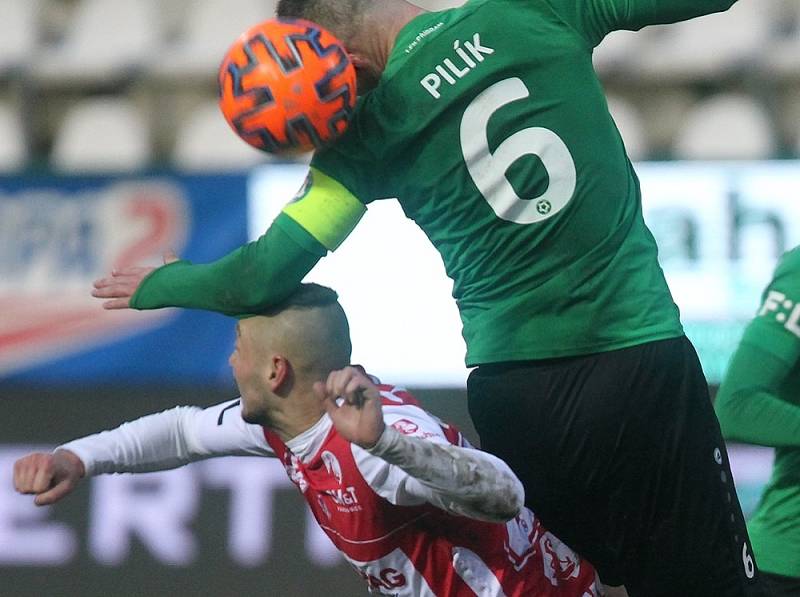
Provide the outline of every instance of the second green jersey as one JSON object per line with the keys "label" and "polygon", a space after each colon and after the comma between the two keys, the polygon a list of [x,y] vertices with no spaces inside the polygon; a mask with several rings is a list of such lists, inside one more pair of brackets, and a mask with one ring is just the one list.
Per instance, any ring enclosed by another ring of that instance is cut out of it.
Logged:
{"label": "second green jersey", "polygon": [[340,183],[362,203],[396,196],[406,215],[415,221],[441,253],[461,315],[469,365],[600,352],[683,334],[677,311],[657,260],[657,247],[643,220],[639,185],[592,66],[592,48],[611,30],[681,19],[718,9],[713,2],[608,0],[578,2],[563,0],[473,0],[459,9],[424,14],[411,21],[400,33],[379,86],[362,98],[350,128],[341,140],[315,156],[311,166]]}
{"label": "second green jersey", "polygon": [[785,576],[800,577],[800,248],[795,248],[783,256],[765,293],[758,314],[748,326],[718,393],[715,406],[725,438],[775,447],[775,459],[772,474],[748,527],[750,536],[759,567],[768,572]]}

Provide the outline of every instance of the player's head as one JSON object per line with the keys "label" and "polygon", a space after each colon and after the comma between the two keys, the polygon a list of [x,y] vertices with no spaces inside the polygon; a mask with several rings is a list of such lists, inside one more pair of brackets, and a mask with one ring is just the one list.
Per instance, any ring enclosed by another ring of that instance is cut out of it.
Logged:
{"label": "player's head", "polygon": [[267,424],[269,410],[282,400],[309,393],[315,381],[324,381],[330,372],[347,366],[350,362],[351,346],[348,321],[338,299],[337,293],[329,288],[315,284],[302,284],[298,290],[281,303],[255,316],[240,320],[237,325],[236,349],[229,359],[241,394],[245,421]]}
{"label": "player's head", "polygon": [[376,86],[384,69],[398,31],[412,18],[424,11],[420,8],[403,0],[279,0],[276,13],[279,17],[290,18],[302,18],[316,23],[327,29],[340,39],[346,48],[356,70],[359,95],[363,94]]}

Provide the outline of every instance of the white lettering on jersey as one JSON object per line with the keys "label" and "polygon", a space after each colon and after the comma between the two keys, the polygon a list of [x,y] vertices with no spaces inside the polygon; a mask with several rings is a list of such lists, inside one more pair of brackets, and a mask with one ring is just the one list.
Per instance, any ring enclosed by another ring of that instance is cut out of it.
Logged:
{"label": "white lettering on jersey", "polygon": [[758,316],[773,316],[778,323],[782,324],[785,329],[800,339],[800,303],[789,298],[783,293],[771,289],[767,295],[761,308],[758,313]]}
{"label": "white lettering on jersey", "polygon": [[506,597],[500,582],[479,556],[469,549],[461,547],[453,547],[453,566],[459,576],[478,597]]}
{"label": "white lettering on jersey", "polygon": [[442,22],[438,22],[438,23],[421,31],[409,45],[404,50],[406,54],[410,54],[418,45],[423,39],[443,26],[445,24]]}
{"label": "white lettering on jersey", "polygon": [[401,597],[436,597],[424,578],[416,569],[411,561],[401,549],[397,548],[385,556],[376,560],[364,562],[355,560],[345,556],[361,577],[368,583],[371,592],[375,592],[383,595],[391,595]]}
{"label": "white lettering on jersey", "polygon": [[431,73],[426,74],[420,81],[421,86],[437,101],[441,96],[439,89],[443,80],[452,86],[456,85],[459,79],[463,78],[484,61],[486,56],[493,54],[496,50],[481,44],[479,33],[475,33],[471,41],[465,41],[462,48],[460,39],[455,41],[453,47],[455,53],[463,64],[458,67],[451,58],[444,58],[441,63],[436,65]]}

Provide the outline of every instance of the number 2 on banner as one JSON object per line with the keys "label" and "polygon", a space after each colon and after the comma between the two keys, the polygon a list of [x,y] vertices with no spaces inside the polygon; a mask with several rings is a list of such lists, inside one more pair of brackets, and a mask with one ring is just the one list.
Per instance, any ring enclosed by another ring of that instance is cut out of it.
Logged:
{"label": "number 2 on banner", "polygon": [[[499,218],[521,224],[530,224],[545,220],[559,212],[572,198],[576,184],[576,173],[574,161],[564,141],[552,130],[541,127],[529,127],[515,133],[503,141],[492,154],[489,148],[487,130],[489,119],[499,109],[509,103],[529,97],[530,92],[520,78],[509,78],[494,84],[477,96],[465,110],[460,127],[460,142],[466,165],[473,182]],[[535,155],[540,159],[549,177],[549,187],[541,196],[530,198],[520,198],[506,177],[506,172],[513,163],[525,155]]]}

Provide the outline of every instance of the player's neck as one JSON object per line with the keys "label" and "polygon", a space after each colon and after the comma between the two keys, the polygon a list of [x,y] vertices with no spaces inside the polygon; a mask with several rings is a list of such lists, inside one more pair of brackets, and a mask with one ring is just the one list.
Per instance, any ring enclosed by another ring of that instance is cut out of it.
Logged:
{"label": "player's neck", "polygon": [[411,20],[427,11],[422,8],[404,1],[383,3],[380,9],[367,15],[367,25],[363,30],[371,33],[364,39],[360,41],[365,53],[369,55],[375,63],[378,69],[382,73],[386,66],[390,55],[395,45],[398,34]]}
{"label": "player's neck", "polygon": [[302,397],[293,396],[283,401],[278,408],[270,410],[265,426],[277,434],[280,439],[285,442],[290,440],[311,428],[318,422],[325,412],[320,399],[311,393]]}

